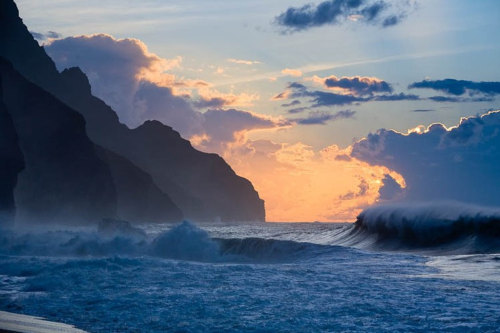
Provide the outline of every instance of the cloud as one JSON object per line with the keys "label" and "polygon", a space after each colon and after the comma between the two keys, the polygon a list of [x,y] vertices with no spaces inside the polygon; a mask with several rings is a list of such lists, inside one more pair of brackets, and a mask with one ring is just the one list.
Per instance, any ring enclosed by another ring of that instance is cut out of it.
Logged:
{"label": "cloud", "polygon": [[410,111],[414,112],[432,112],[436,110],[434,109],[415,109]]}
{"label": "cloud", "polygon": [[285,119],[274,118],[250,112],[233,109],[226,110],[218,109],[211,109],[204,113],[202,123],[203,133],[200,140],[200,135],[195,136],[194,140],[197,147],[206,151],[223,153],[227,149],[227,144],[246,140],[245,134],[249,131],[260,129],[267,129],[281,127],[287,127],[291,125],[289,121]]}
{"label": "cloud", "polygon": [[375,96],[370,100],[377,101],[399,101],[408,100],[415,101],[413,100],[418,100],[421,98],[418,96],[413,94],[409,94],[399,93],[400,94],[384,95]]}
{"label": "cloud", "polygon": [[[400,94],[392,94],[393,89],[390,84],[385,81],[375,78],[357,76],[338,78],[334,76],[323,78],[314,75],[312,78],[306,78],[305,81],[311,81],[324,87],[329,91],[313,90],[300,82],[290,82],[285,91],[271,98],[274,100],[293,99],[300,102],[299,98],[307,98],[310,103],[310,108],[340,106],[375,101],[392,102],[390,101],[420,100],[419,96],[412,94],[398,93]],[[307,110],[307,106],[288,110],[289,113],[295,113]],[[281,106],[290,106],[286,103]]]}
{"label": "cloud", "polygon": [[[252,130],[284,126],[287,122],[282,119],[269,117],[246,111],[234,109],[234,106],[251,105],[253,100],[258,99],[258,95],[248,94],[225,94],[213,89],[211,83],[200,80],[191,80],[179,79],[168,71],[181,66],[182,58],[164,59],[149,51],[146,45],[137,39],[116,39],[109,35],[100,34],[96,35],[71,37],[52,41],[45,48],[60,70],[70,67],[79,66],[87,75],[92,87],[92,93],[102,99],[114,109],[122,122],[133,128],[148,120],[158,120],[173,127],[184,137],[200,143],[200,149],[218,149],[217,152]],[[223,128],[214,125],[213,118],[224,124]],[[211,109],[204,113],[196,109]],[[222,108],[232,106],[231,110],[222,110]]]}
{"label": "cloud", "polygon": [[300,105],[302,103],[298,100],[294,100],[289,103],[285,103],[280,106],[284,107],[287,107]]}
{"label": "cloud", "polygon": [[286,111],[290,114],[302,113],[301,112],[309,110],[309,107],[296,107],[298,108],[293,108]]}
{"label": "cloud", "polygon": [[304,30],[325,25],[338,25],[348,20],[387,27],[393,26],[401,22],[408,14],[408,10],[411,5],[410,1],[402,3],[398,6],[393,5],[386,1],[382,0],[327,0],[316,5],[308,4],[301,7],[290,7],[275,18],[275,23],[283,28],[283,32],[292,32]]}
{"label": "cloud", "polygon": [[63,36],[59,33],[54,31],[48,31],[44,33],[30,31],[33,37],[39,41],[44,41],[61,38]]}
{"label": "cloud", "polygon": [[298,77],[302,76],[303,73],[299,70],[295,69],[293,69],[286,68],[281,71],[282,74],[291,76]]}
{"label": "cloud", "polygon": [[313,112],[309,113],[308,117],[304,118],[300,118],[290,119],[290,121],[294,122],[301,125],[325,125],[329,121],[333,121],[343,119],[353,118],[356,112],[349,110],[343,110],[335,113],[321,112]]}
{"label": "cloud", "polygon": [[367,99],[347,94],[341,94],[316,90],[314,91],[309,90],[306,86],[297,82],[293,82],[288,85],[287,89],[291,90],[291,92],[284,95],[289,98],[309,97],[311,102],[313,103],[312,107],[328,106],[339,105],[351,104],[355,102],[359,102],[366,101]]}
{"label": "cloud", "polygon": [[[251,180],[259,194],[266,200],[266,216],[269,221],[349,221],[353,221],[362,209],[373,204],[378,200],[380,187],[383,186],[382,180],[387,173],[400,182],[404,182],[400,176],[384,167],[372,166],[349,156],[349,148],[343,149],[333,145],[317,151],[302,142],[290,143],[277,143],[266,140],[247,141],[243,144],[232,148],[224,157],[238,174]],[[348,193],[355,194],[348,197]]]}
{"label": "cloud", "polygon": [[372,95],[375,93],[392,93],[393,89],[389,83],[380,79],[373,77],[363,77],[359,76],[349,77],[343,77],[339,78],[332,75],[332,76],[321,79],[326,87],[345,93],[349,93],[360,96]]}
{"label": "cloud", "polygon": [[387,17],[383,20],[382,25],[384,27],[388,27],[396,25],[400,23],[404,17],[405,16],[400,16],[392,15],[388,17]]}
{"label": "cloud", "polygon": [[245,107],[252,106],[254,101],[259,99],[259,95],[255,94],[242,93],[238,94],[230,93],[222,93],[214,89],[213,90],[210,86],[198,88],[199,101],[195,102],[194,105],[199,108],[204,109],[208,107],[216,108],[225,107]]}
{"label": "cloud", "polygon": [[430,100],[440,103],[455,103],[476,102],[490,102],[495,101],[493,97],[489,95],[484,96],[470,98],[466,98],[450,96],[433,96],[427,98]]}
{"label": "cloud", "polygon": [[240,59],[228,58],[227,61],[232,63],[248,65],[261,64],[261,62],[260,61],[244,60]]}
{"label": "cloud", "polygon": [[418,201],[450,200],[485,205],[500,205],[500,197],[498,193],[498,185],[500,181],[500,174],[497,167],[500,162],[500,111],[492,111],[480,116],[462,118],[458,126],[447,128],[441,124],[433,124],[427,128],[420,126],[406,134],[401,133],[391,130],[382,129],[353,145],[351,156],[364,161],[372,165],[384,166],[402,175],[406,182],[407,186],[399,200]]}
{"label": "cloud", "polygon": [[366,180],[362,179],[361,179],[359,184],[358,185],[358,190],[357,192],[353,192],[351,191],[339,196],[339,199],[344,200],[351,200],[355,198],[365,196],[369,189],[369,185]]}
{"label": "cloud", "polygon": [[496,95],[500,94],[500,82],[492,81],[494,82],[487,82],[483,81],[479,82],[463,80],[450,79],[436,80],[426,80],[412,83],[408,87],[409,89],[416,88],[420,88],[431,89],[443,92],[450,95],[461,96],[468,92],[470,96],[476,94]]}
{"label": "cloud", "polygon": [[428,99],[433,101],[436,102],[440,103],[445,102],[459,102],[463,100],[460,98],[454,97],[436,96],[430,96],[432,97],[428,97]]}
{"label": "cloud", "polygon": [[392,177],[388,174],[386,174],[382,180],[383,187],[382,185],[379,190],[379,200],[381,201],[385,201],[394,200],[401,196],[404,190],[398,182]]}

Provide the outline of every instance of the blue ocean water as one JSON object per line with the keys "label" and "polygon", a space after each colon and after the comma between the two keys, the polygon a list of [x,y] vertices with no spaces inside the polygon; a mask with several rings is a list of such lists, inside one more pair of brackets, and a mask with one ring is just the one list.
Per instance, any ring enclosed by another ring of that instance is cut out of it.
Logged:
{"label": "blue ocean water", "polygon": [[390,240],[377,238],[351,224],[229,223],[194,224],[185,222],[181,224],[142,225],[138,228],[118,224],[76,229],[28,230],[3,230],[0,239],[0,310],[39,316],[49,320],[65,322],[90,332],[228,332],[241,331],[264,332],[303,332],[336,331],[356,332],[397,331],[498,332],[500,328],[500,255],[494,246],[487,251],[479,251],[471,245],[478,241],[475,235],[453,240],[454,247],[442,242],[435,246],[381,246]]}

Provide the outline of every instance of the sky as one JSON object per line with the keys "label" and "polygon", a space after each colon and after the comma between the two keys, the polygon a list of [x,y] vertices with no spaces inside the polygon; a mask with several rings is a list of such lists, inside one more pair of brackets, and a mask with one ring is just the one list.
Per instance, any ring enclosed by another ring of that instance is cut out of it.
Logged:
{"label": "sky", "polygon": [[[132,128],[149,119],[158,119],[176,129],[198,149],[222,155],[239,175],[249,178],[265,202],[268,221],[352,221],[363,208],[387,200],[431,200],[436,192],[439,199],[471,201],[481,204],[497,204],[478,193],[494,194],[492,187],[472,195],[456,195],[479,179],[483,182],[499,176],[491,165],[495,144],[496,113],[480,116],[500,107],[500,2],[493,0],[476,1],[460,0],[407,0],[247,1],[87,0],[17,0],[21,17],[61,70],[67,67],[78,66],[89,76],[93,93],[114,108],[123,123]],[[483,177],[472,177],[471,170]]]}

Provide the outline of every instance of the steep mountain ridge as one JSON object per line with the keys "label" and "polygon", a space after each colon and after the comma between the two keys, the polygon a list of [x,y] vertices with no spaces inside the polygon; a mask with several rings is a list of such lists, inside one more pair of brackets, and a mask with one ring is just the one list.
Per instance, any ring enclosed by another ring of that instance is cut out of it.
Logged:
{"label": "steep mountain ridge", "polygon": [[25,168],[19,175],[17,185],[13,191],[17,210],[16,221],[27,223],[37,223],[41,222],[83,224],[92,221],[97,221],[104,217],[114,217],[116,213],[116,193],[109,169],[105,163],[97,156],[94,145],[85,133],[85,121],[81,115],[17,73],[9,62],[0,57],[0,76],[3,102],[12,120],[18,139],[19,146],[24,156]]}
{"label": "steep mountain ridge", "polygon": [[69,106],[84,116],[87,125],[86,130],[92,141],[106,149],[120,155],[150,175],[159,188],[171,197],[175,203],[183,212],[185,217],[196,220],[265,220],[264,202],[260,198],[249,181],[237,175],[219,155],[203,153],[194,149],[188,141],[181,138],[179,134],[170,127],[156,121],[147,122],[135,129],[131,129],[120,123],[116,113],[102,101],[92,96],[86,75],[76,68],[68,69],[59,74],[51,59],[33,38],[20,19],[17,8],[12,0],[5,0],[0,3],[0,56],[6,57],[22,75],[54,95]]}

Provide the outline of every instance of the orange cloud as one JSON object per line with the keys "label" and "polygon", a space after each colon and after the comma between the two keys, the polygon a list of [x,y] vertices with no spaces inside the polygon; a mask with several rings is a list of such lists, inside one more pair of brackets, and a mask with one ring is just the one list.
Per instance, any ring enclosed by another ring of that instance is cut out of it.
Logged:
{"label": "orange cloud", "polygon": [[302,76],[302,71],[296,69],[292,69],[286,68],[281,71],[281,72],[283,75],[287,75],[291,76],[298,77]]}
{"label": "orange cloud", "polygon": [[204,87],[199,87],[197,91],[202,100],[201,104],[203,107],[203,102],[207,102],[210,107],[210,101],[218,102],[217,103],[216,107],[243,107],[252,106],[254,101],[259,99],[261,97],[257,94],[253,94],[243,93],[238,94],[230,93],[223,93],[215,89],[210,88],[208,85]]}

